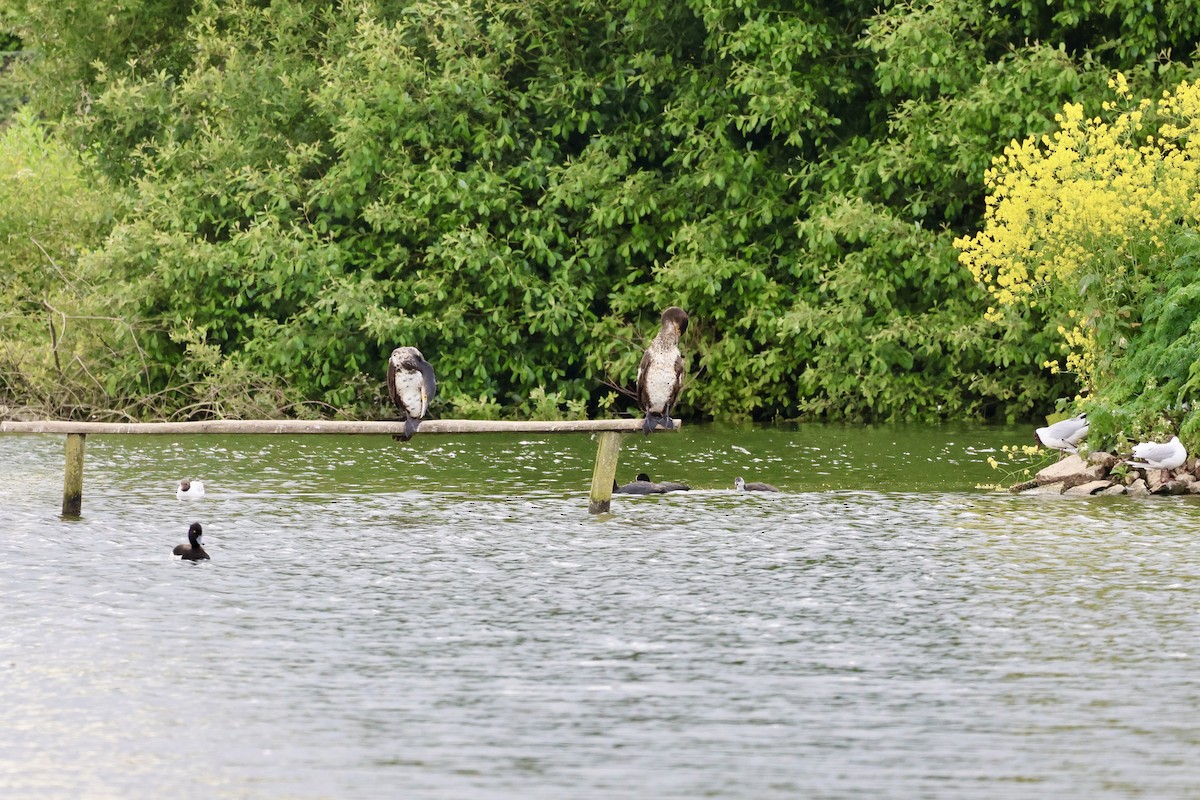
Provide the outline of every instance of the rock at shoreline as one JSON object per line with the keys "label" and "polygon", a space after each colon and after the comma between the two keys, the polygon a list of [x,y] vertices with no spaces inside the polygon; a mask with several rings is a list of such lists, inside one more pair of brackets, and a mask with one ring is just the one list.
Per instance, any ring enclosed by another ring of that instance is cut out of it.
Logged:
{"label": "rock at shoreline", "polygon": [[1019,493],[1027,495],[1058,495],[1063,493],[1065,486],[1062,482],[1048,484],[1036,485],[1031,488]]}
{"label": "rock at shoreline", "polygon": [[1099,479],[1076,485],[1067,489],[1064,494],[1075,496],[1088,496],[1097,494],[1114,486],[1113,482],[1108,480]]}
{"label": "rock at shoreline", "polygon": [[1163,469],[1149,469],[1145,471],[1147,487],[1152,494],[1165,493],[1164,487],[1170,482],[1170,471]]}
{"label": "rock at shoreline", "polygon": [[1105,476],[1109,470],[1102,464],[1086,464],[1077,454],[1073,454],[1038,472],[1035,479],[1039,485],[1047,485],[1062,482],[1066,489],[1086,483],[1098,480]]}
{"label": "rock at shoreline", "polygon": [[1039,471],[1034,479],[1011,486],[1009,492],[1021,494],[1064,494],[1074,496],[1109,496],[1125,494],[1135,496],[1200,494],[1200,459],[1191,459],[1182,467],[1174,470],[1142,469],[1127,465],[1124,474],[1112,472],[1116,468],[1126,464],[1116,455],[1099,451],[1088,455],[1087,461],[1073,454]]}

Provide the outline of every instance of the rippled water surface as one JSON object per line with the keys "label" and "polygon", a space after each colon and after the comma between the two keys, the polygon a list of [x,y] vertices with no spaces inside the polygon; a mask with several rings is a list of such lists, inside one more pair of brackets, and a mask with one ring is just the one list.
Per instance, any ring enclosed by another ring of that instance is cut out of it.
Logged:
{"label": "rippled water surface", "polygon": [[[1018,498],[975,488],[998,478],[983,462],[997,446],[1028,441],[1027,430],[801,427],[731,428],[691,426],[679,434],[624,438],[619,477],[685,481],[694,491],[646,498],[616,497],[611,516],[585,513],[595,445],[587,436],[419,436],[405,447],[386,437],[88,436],[82,520],[61,520],[63,436],[0,435],[0,796],[7,798],[1196,798],[1200,789],[1200,507],[1194,498]],[[190,565],[170,556],[192,520],[202,521],[211,562]],[[176,501],[173,486],[180,477],[202,478],[209,495],[196,503]],[[736,475],[779,485],[779,495],[737,494],[729,489]]]}

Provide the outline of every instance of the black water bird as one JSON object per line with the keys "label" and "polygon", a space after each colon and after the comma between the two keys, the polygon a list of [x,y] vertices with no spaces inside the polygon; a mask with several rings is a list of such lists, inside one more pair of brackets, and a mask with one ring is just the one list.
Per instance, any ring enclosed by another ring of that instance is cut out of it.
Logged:
{"label": "black water bird", "polygon": [[390,355],[387,366],[387,385],[390,397],[395,405],[405,414],[405,428],[400,440],[407,441],[417,432],[419,422],[425,415],[436,391],[436,383],[433,369],[416,347],[397,347]]}
{"label": "black water bird", "polygon": [[182,560],[194,561],[211,559],[200,543],[202,532],[201,523],[195,522],[189,526],[188,533],[189,543],[176,545],[172,554],[181,556]]}
{"label": "black water bird", "polygon": [[637,380],[637,396],[639,408],[645,413],[643,429],[647,436],[659,425],[668,430],[674,430],[674,424],[671,414],[680,391],[684,369],[684,364],[679,347],[680,340],[687,328],[689,319],[687,313],[679,307],[671,306],[662,313],[659,332],[645,352],[638,369]]}
{"label": "black water bird", "polygon": [[650,482],[645,475],[639,475],[635,481],[622,485],[618,485],[616,481],[613,482],[613,493],[637,495],[659,494],[667,492],[661,485]]}
{"label": "black water bird", "polygon": [[776,487],[768,483],[756,482],[747,482],[741,477],[736,477],[734,484],[735,491],[777,492],[781,491]]}
{"label": "black water bird", "polygon": [[[665,481],[653,484],[660,487],[666,492],[679,491],[690,491],[690,486],[681,483]],[[645,473],[641,473],[636,476],[636,481],[652,482],[649,476]]]}

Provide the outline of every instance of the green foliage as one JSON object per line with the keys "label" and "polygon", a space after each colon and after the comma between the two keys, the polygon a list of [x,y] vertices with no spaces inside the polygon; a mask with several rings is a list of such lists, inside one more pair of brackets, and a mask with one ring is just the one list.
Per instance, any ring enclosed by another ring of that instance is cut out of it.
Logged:
{"label": "green foliage", "polygon": [[[997,307],[1030,309],[1060,320],[1061,348],[1094,421],[1089,438],[1096,447],[1123,446],[1126,438],[1141,438],[1165,426],[1176,428],[1195,398],[1198,342],[1192,328],[1200,303],[1196,226],[1199,221],[1195,199],[1200,188],[1200,166],[1192,139],[1200,113],[1200,84],[1185,81],[1153,100],[1132,97],[1124,74],[1115,73],[1110,83],[1116,100],[1103,103],[1101,115],[1091,116],[1082,104],[1066,104],[1056,119],[1060,129],[1052,135],[1012,143],[987,175],[991,196],[984,231],[956,242],[962,249],[962,260],[986,285]],[[1190,420],[1181,427],[1186,437],[1196,425]]]}
{"label": "green foliage", "polygon": [[[1025,0],[926,3],[818,2],[515,0],[368,0],[350,5],[292,0],[125,0],[117,4],[21,0],[13,27],[39,55],[16,73],[36,108],[131,198],[109,234],[77,235],[80,273],[108,280],[107,314],[124,322],[137,344],[89,356],[136,415],[388,414],[381,389],[385,355],[399,343],[419,346],[438,372],[440,414],[569,416],[627,411],[637,363],[665,305],[688,309],[689,380],[679,412],[687,416],[884,419],[1027,416],[1067,392],[1065,379],[1042,371],[1053,344],[1039,318],[981,319],[987,299],[956,260],[952,239],[977,224],[983,208],[983,170],[1007,140],[1050,129],[1054,113],[1067,98],[1098,96],[1112,64],[1150,85],[1185,68],[1150,56],[1168,47],[1190,53],[1197,23],[1179,0],[1164,7],[1164,22],[1115,0],[1103,12],[1080,0],[1055,11]],[[13,338],[36,341],[32,327]]]}
{"label": "green foliage", "polygon": [[1143,321],[1136,333],[1115,343],[1121,349],[1120,358],[1114,358],[1111,376],[1088,401],[1089,419],[1093,419],[1090,437],[1100,446],[1124,447],[1128,441],[1145,440],[1151,436],[1165,437],[1177,432],[1186,444],[1193,447],[1200,441],[1200,414],[1193,413],[1200,396],[1200,233],[1185,229],[1172,237],[1168,250],[1177,255],[1169,267],[1158,274],[1154,284],[1141,298],[1145,302],[1138,317]]}
{"label": "green foliage", "polygon": [[43,412],[59,413],[76,408],[114,408],[129,402],[129,394],[113,399],[128,387],[117,385],[136,381],[136,375],[111,373],[104,368],[130,340],[132,329],[127,321],[111,314],[107,300],[111,296],[104,275],[79,268],[80,249],[99,243],[112,224],[117,195],[102,181],[95,180],[73,150],[52,138],[27,110],[18,112],[0,132],[0,403],[28,406]]}
{"label": "green foliage", "polygon": [[[116,2],[94,2],[90,0],[14,0],[12,30],[36,56],[23,63],[18,71],[33,89],[26,97],[36,112],[51,119],[69,118],[86,122],[97,91],[96,82],[102,73],[119,77],[132,86],[150,77],[174,75],[186,60],[187,42],[183,35],[193,4],[192,0],[120,0]],[[110,136],[129,142],[128,131],[106,130],[99,134],[85,125],[80,140],[90,145]]]}
{"label": "green foliage", "polygon": [[0,126],[4,123],[21,104],[22,87],[14,82],[10,76],[12,66],[15,61],[25,56],[22,39],[14,30],[16,23],[16,7],[8,4],[0,7]]}

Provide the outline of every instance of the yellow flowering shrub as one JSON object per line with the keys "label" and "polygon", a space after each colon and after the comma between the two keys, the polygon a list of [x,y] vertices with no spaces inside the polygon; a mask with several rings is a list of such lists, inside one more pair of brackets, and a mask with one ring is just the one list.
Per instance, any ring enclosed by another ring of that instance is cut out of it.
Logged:
{"label": "yellow flowering shrub", "polygon": [[998,320],[1008,306],[1039,307],[1059,323],[1066,363],[1046,362],[1047,369],[1075,372],[1082,392],[1091,393],[1105,368],[1107,353],[1140,325],[1140,297],[1148,281],[1173,258],[1167,245],[1180,230],[1193,228],[1200,217],[1200,124],[1200,83],[1183,82],[1157,99],[1133,99],[1124,76],[1118,73],[1109,82],[1114,99],[1103,104],[1100,115],[1089,116],[1081,104],[1067,103],[1056,117],[1057,132],[1012,142],[984,175],[988,191],[983,230],[955,240],[961,262],[988,291],[993,301],[987,316]]}

